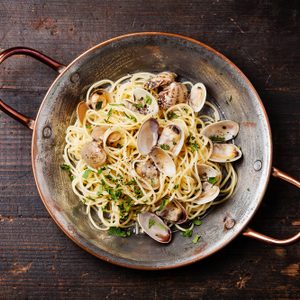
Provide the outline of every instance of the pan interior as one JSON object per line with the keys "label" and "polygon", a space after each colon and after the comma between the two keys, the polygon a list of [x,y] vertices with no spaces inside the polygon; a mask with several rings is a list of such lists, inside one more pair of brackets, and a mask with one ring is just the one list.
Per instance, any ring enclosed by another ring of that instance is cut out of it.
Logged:
{"label": "pan interior", "polygon": [[[36,122],[33,139],[33,165],[35,177],[40,194],[49,212],[62,229],[77,243],[95,255],[108,261],[134,268],[165,268],[183,265],[210,255],[225,245],[239,233],[250,219],[261,201],[270,174],[271,150],[270,131],[264,110],[256,93],[252,86],[236,67],[210,49],[194,41],[171,35],[159,34],[137,34],[115,39],[93,48],[70,64],[64,73],[60,75],[50,88],[41,106]],[[240,131],[235,141],[243,150],[243,160],[235,164],[238,175],[238,184],[232,197],[226,202],[216,207],[212,211],[194,231],[201,236],[200,242],[195,245],[192,240],[175,234],[171,243],[166,245],[159,244],[144,235],[135,236],[128,238],[112,237],[93,228],[84,213],[84,208],[72,191],[68,175],[60,170],[60,165],[64,162],[62,157],[66,129],[69,125],[77,104],[83,97],[89,86],[97,80],[104,78],[115,80],[127,74],[142,71],[160,72],[164,70],[170,70],[193,82],[202,82],[206,85],[209,94],[219,106],[223,116],[236,121],[240,124]],[[226,229],[225,222],[233,218],[236,224],[230,229]],[[45,128],[51,128],[51,136],[45,134]]]}

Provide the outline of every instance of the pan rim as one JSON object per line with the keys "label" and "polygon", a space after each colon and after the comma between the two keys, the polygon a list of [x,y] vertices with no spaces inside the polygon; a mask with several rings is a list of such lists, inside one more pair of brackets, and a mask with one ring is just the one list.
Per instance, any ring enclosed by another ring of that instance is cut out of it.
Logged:
{"label": "pan rim", "polygon": [[[226,246],[239,235],[243,232],[245,228],[251,220],[260,206],[266,191],[270,177],[273,158],[273,149],[271,129],[269,120],[264,106],[256,90],[250,81],[242,71],[230,60],[218,51],[207,45],[193,38],[178,34],[162,32],[137,32],[122,35],[107,40],[98,44],[82,53],[69,63],[66,67],[58,76],[50,86],[39,108],[34,125],[32,137],[31,152],[32,167],[35,181],[38,191],[43,203],[51,217],[62,231],[77,245],[87,252],[104,261],[120,266],[132,269],[147,270],[153,270],[172,269],[188,265],[204,259],[216,253]],[[117,41],[132,37],[149,36],[156,36],[154,35],[184,40],[206,49],[220,58],[233,68],[236,73],[243,79],[247,86],[253,92],[263,114],[263,117],[267,125],[266,127],[268,134],[268,142],[270,146],[268,150],[267,149],[269,159],[267,162],[267,174],[265,184],[257,200],[257,203],[254,210],[252,210],[246,220],[234,234],[223,241],[212,251],[204,256],[196,257],[177,263],[166,265],[158,265],[151,266],[143,264],[126,263],[118,261],[118,257],[116,256],[117,259],[111,259],[94,251],[78,239],[70,234],[63,224],[56,217],[53,211],[41,189],[38,179],[35,160],[36,154],[35,148],[36,136],[36,129],[39,117],[44,103],[53,87],[68,70],[79,60],[84,56],[96,49],[104,47],[109,44]]]}

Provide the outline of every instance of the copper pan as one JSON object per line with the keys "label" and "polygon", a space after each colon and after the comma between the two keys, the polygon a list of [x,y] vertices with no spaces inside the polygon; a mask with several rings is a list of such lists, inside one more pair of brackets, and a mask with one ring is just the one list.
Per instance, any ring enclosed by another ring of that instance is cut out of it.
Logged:
{"label": "copper pan", "polygon": [[[26,126],[33,130],[32,145],[32,163],[35,180],[41,198],[49,213],[61,229],[77,244],[85,250],[99,258],[118,265],[138,269],[165,269],[178,267],[198,261],[218,251],[240,234],[272,244],[286,245],[300,240],[300,233],[290,238],[281,240],[269,237],[250,229],[247,225],[257,210],[263,198],[271,174],[300,188],[300,182],[272,166],[272,145],[270,125],[263,105],[255,89],[243,73],[230,61],[220,53],[200,42],[190,38],[174,34],[154,32],[129,34],[108,40],[90,49],[65,66],[33,49],[19,47],[6,50],[0,54],[0,63],[10,56],[19,54],[28,55],[48,65],[59,73],[43,100],[35,120],[20,114],[0,100],[1,110]],[[74,116],[74,112],[77,104],[91,83],[102,78],[116,79],[128,73],[139,71],[159,71],[167,69],[171,70],[192,81],[201,81],[207,86],[211,99],[216,99],[223,115],[240,123],[241,129],[236,141],[242,147],[244,158],[236,167],[239,179],[234,195],[225,203],[216,207],[204,220],[203,225],[196,229],[201,236],[201,242],[195,245],[189,240],[177,234],[169,245],[161,245],[142,235],[125,239],[111,236],[93,229],[84,214],[83,207],[71,190],[69,178],[59,167],[63,161],[62,157],[65,131]]]}

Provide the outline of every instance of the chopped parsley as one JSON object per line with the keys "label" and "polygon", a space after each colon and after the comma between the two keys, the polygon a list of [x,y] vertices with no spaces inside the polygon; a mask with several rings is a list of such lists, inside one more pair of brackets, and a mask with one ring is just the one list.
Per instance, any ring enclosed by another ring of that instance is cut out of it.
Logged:
{"label": "chopped parsley", "polygon": [[113,106],[126,106],[122,103],[111,103],[108,105]]}
{"label": "chopped parsley", "polygon": [[216,177],[209,177],[208,180],[209,183],[213,185],[217,182],[217,181]]}
{"label": "chopped parsley", "polygon": [[187,145],[191,148],[192,152],[194,152],[200,149],[200,147],[196,141],[195,142],[195,137],[190,135],[187,140]]}
{"label": "chopped parsley", "polygon": [[202,221],[198,219],[194,219],[193,222],[194,225],[199,226],[202,224]]}
{"label": "chopped parsley", "polygon": [[138,109],[141,109],[145,106],[141,103],[134,103],[133,106]]}
{"label": "chopped parsley", "polygon": [[134,192],[136,196],[138,199],[141,198],[142,198],[143,194],[142,190],[137,186],[134,187]]}
{"label": "chopped parsley", "polygon": [[129,119],[135,122],[137,122],[137,121],[136,117],[135,117],[131,115],[127,115],[124,111],[125,116]]}
{"label": "chopped parsley", "polygon": [[156,223],[154,219],[150,218],[149,220],[148,227],[149,229]]}
{"label": "chopped parsley", "polygon": [[125,183],[125,185],[132,185],[136,183],[135,179],[133,179]]}
{"label": "chopped parsley", "polygon": [[145,98],[145,102],[147,105],[151,105],[152,101],[151,97],[147,95]]}
{"label": "chopped parsley", "polygon": [[89,129],[91,129],[91,124],[86,124],[86,128]]}
{"label": "chopped parsley", "polygon": [[163,210],[165,207],[169,202],[169,198],[168,197],[164,197],[166,198],[163,198],[161,203],[159,207],[159,211]]}
{"label": "chopped parsley", "polygon": [[174,189],[178,189],[179,185],[180,184],[176,184],[175,186],[174,184]]}
{"label": "chopped parsley", "polygon": [[185,237],[192,237],[193,231],[192,229],[187,229],[186,231],[182,232],[181,233],[182,236]]}
{"label": "chopped parsley", "polygon": [[105,119],[105,122],[109,122],[109,120],[113,112],[113,110],[111,107],[107,114],[107,119]]}
{"label": "chopped parsley", "polygon": [[82,177],[85,179],[89,178],[87,177],[92,173],[90,172],[94,172],[90,169],[86,169],[83,174]]}
{"label": "chopped parsley", "polygon": [[110,227],[108,231],[108,234],[112,236],[114,236],[125,237],[123,238],[130,236],[131,234],[131,232],[129,231],[127,231],[117,227]]}
{"label": "chopped parsley", "polygon": [[167,113],[167,117],[169,120],[174,119],[179,117],[177,114],[172,111],[171,111]]}
{"label": "chopped parsley", "polygon": [[210,136],[211,141],[216,142],[224,142],[225,140],[225,138],[221,136],[218,136],[214,135],[216,136]]}
{"label": "chopped parsley", "polygon": [[100,110],[102,107],[103,101],[99,101],[98,103],[97,101],[96,107],[95,105],[96,110]]}
{"label": "chopped parsley", "polygon": [[60,168],[63,170],[65,170],[69,171],[71,168],[71,166],[67,164],[63,163],[65,164],[60,165]]}
{"label": "chopped parsley", "polygon": [[195,235],[195,236],[192,241],[195,245],[198,241],[199,241],[200,237],[199,235]]}
{"label": "chopped parsley", "polygon": [[113,190],[112,188],[107,188],[107,191],[112,199],[112,200],[116,201],[120,199],[123,194],[122,191],[122,189],[117,189]]}
{"label": "chopped parsley", "polygon": [[161,144],[160,147],[161,149],[166,150],[170,150],[170,146],[166,144]]}

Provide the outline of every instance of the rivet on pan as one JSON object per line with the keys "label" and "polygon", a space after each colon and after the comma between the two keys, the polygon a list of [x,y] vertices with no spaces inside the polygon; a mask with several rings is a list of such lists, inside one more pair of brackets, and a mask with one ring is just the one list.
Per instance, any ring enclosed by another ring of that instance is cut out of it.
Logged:
{"label": "rivet on pan", "polygon": [[231,229],[235,226],[236,222],[234,219],[227,217],[225,217],[224,220],[224,225],[225,229],[229,230],[230,229]]}
{"label": "rivet on pan", "polygon": [[50,138],[52,134],[52,131],[51,127],[47,126],[46,125],[43,129],[43,130],[42,134],[44,138]]}
{"label": "rivet on pan", "polygon": [[70,77],[70,81],[73,83],[75,83],[79,81],[80,77],[78,73],[76,72],[77,73],[73,73]]}
{"label": "rivet on pan", "polygon": [[255,171],[257,171],[261,170],[262,166],[262,161],[261,160],[257,160],[255,161],[253,166]]}

